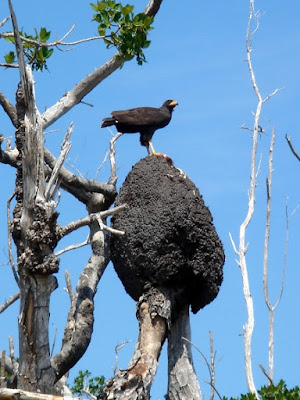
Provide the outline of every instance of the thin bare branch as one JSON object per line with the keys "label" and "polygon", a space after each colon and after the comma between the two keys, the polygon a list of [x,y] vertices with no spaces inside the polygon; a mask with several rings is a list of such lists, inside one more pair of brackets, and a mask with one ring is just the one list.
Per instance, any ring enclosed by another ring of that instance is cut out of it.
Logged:
{"label": "thin bare branch", "polygon": [[272,184],[273,164],[273,154],[275,138],[275,127],[273,127],[270,147],[269,152],[269,169],[268,176],[266,181],[267,195],[266,220],[265,238],[264,245],[263,273],[263,282],[264,296],[266,304],[269,310],[272,308],[269,296],[268,289],[268,267],[269,245],[270,232],[271,212],[271,188]]}
{"label": "thin bare branch", "polygon": [[259,364],[259,366],[264,374],[267,378],[268,379],[270,384],[273,385],[274,383],[273,379],[272,379],[265,369],[262,364]]}
{"label": "thin bare branch", "polygon": [[[101,227],[101,228],[105,226],[104,222],[103,224],[103,219],[107,218],[109,216],[117,214],[119,212],[124,210],[128,208],[128,204],[124,204],[114,208],[97,213],[91,213],[90,215],[80,219],[76,221],[74,221],[65,226],[60,228],[58,234],[59,239],[69,234],[82,227],[89,225],[94,221],[97,221]],[[106,229],[108,228],[107,226]]]}
{"label": "thin bare branch", "polygon": [[[18,148],[11,148],[11,144],[10,139],[5,137],[0,133],[0,162],[4,164],[7,164],[11,166],[16,168],[17,164],[17,158],[19,153],[17,149]],[[2,150],[2,145],[6,140],[7,144],[6,150]]]}
{"label": "thin bare branch", "polygon": [[9,19],[10,21],[10,16],[6,17],[3,21],[0,22],[0,29]]}
{"label": "thin bare branch", "polygon": [[18,127],[18,122],[17,113],[15,108],[9,101],[1,91],[0,94],[0,104],[10,119],[12,123],[15,127]]}
{"label": "thin bare branch", "polygon": [[109,154],[109,151],[106,151],[105,155],[103,160],[97,169],[95,178],[97,179],[100,171],[102,167],[106,162]]}
{"label": "thin bare branch", "polygon": [[[47,43],[25,37],[21,35],[20,34],[20,39],[25,43],[33,45],[37,47],[38,48],[45,48],[61,46],[74,46],[79,44],[88,42],[101,39],[106,39],[104,38],[109,37],[112,35],[102,36],[98,36],[82,39],[76,41],[70,42],[65,42],[64,39],[74,30],[75,26],[74,24],[71,29],[60,39],[53,42]],[[7,33],[1,33],[0,35],[0,39],[3,38],[12,38],[14,37],[14,33],[10,32],[5,32]]]}
{"label": "thin bare branch", "polygon": [[[199,347],[194,344],[193,342],[188,339],[184,337],[181,338],[186,341],[190,344],[199,352],[203,359],[208,369],[210,377],[210,381],[205,381],[206,383],[210,385],[213,390],[218,396],[220,400],[222,400],[222,397],[219,392],[216,388],[213,382],[212,376],[213,376],[212,372],[212,368],[214,369],[214,365],[213,368],[212,366],[205,355],[199,348]],[[214,359],[214,356],[213,357]]]}
{"label": "thin bare branch", "polygon": [[110,154],[109,152],[110,158],[111,170],[110,183],[115,184],[117,180],[116,170],[115,157],[115,143],[117,139],[121,136],[122,136],[122,132],[118,132],[110,141]]}
{"label": "thin bare branch", "polygon": [[291,141],[291,137],[288,137],[286,133],[285,137],[290,148],[295,157],[299,160],[297,161],[300,161],[300,156],[296,151],[293,146]]}
{"label": "thin bare branch", "polygon": [[[63,166],[62,166],[60,170],[60,176],[62,179],[61,186],[66,190],[72,192],[72,188],[76,192],[76,189],[83,189],[79,192],[92,192],[101,193],[107,197],[114,197],[116,193],[115,187],[108,183],[102,183],[92,179],[80,178]],[[57,160],[49,150],[45,148],[44,153],[45,160],[51,169],[55,167]],[[80,201],[87,202],[84,197],[86,197],[84,194],[74,193],[75,198],[79,198],[80,196]]]}
{"label": "thin bare branch", "polygon": [[214,399],[215,387],[215,355],[214,350],[213,335],[211,330],[209,331],[210,345],[210,358],[211,376],[211,389],[210,400],[212,400]]}
{"label": "thin bare branch", "polygon": [[15,379],[18,373],[18,369],[19,365],[15,358],[15,353],[14,348],[13,337],[11,336],[9,336],[9,341],[10,355],[10,359],[12,364],[13,374],[11,374],[10,381],[10,382],[14,382]]}
{"label": "thin bare branch", "polygon": [[67,289],[66,289],[68,293],[70,298],[71,304],[75,301],[75,297],[76,297],[74,292],[72,286],[70,275],[68,270],[65,270],[65,279],[67,287]]}
{"label": "thin bare branch", "polygon": [[[49,180],[45,193],[45,197],[46,201],[47,201],[54,198],[53,197],[58,187],[58,183],[57,185],[59,175],[63,164],[70,150],[72,145],[69,141],[69,139],[73,131],[74,126],[73,123],[71,123],[64,138],[62,142],[60,154],[56,162]],[[52,185],[54,185],[53,189]]]}
{"label": "thin bare branch", "polygon": [[73,250],[86,246],[90,241],[90,235],[88,235],[86,239],[82,242],[77,244],[73,244],[68,246],[63,249],[56,252],[55,255],[58,256],[59,256],[69,251]]}
{"label": "thin bare branch", "polygon": [[17,300],[18,300],[20,296],[20,292],[17,293],[9,298],[4,304],[0,306],[0,315],[3,312],[11,305]]}
{"label": "thin bare branch", "polygon": [[[265,237],[264,248],[263,271],[263,283],[264,295],[265,301],[269,311],[269,341],[268,345],[269,349],[269,375],[273,380],[274,370],[274,313],[276,307],[272,306],[269,296],[268,289],[268,268],[269,246],[270,231],[271,213],[271,203],[272,199],[271,194],[272,181],[273,167],[273,155],[275,139],[275,127],[273,127],[270,147],[269,150],[269,169],[268,176],[266,181],[267,193],[266,222]],[[283,281],[282,283],[282,289],[283,287]]]}
{"label": "thin bare branch", "polygon": [[118,363],[119,351],[127,344],[131,342],[130,340],[126,340],[116,346],[115,347],[115,362],[113,370],[113,374],[116,375],[118,367]]}
{"label": "thin bare branch", "polygon": [[0,67],[11,68],[19,68],[19,66],[20,65],[16,64],[0,63]]}

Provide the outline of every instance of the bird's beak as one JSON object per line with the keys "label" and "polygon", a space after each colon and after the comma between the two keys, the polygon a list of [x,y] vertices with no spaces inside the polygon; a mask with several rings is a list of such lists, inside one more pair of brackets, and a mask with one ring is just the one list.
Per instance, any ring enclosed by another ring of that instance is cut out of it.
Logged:
{"label": "bird's beak", "polygon": [[170,104],[170,105],[175,107],[177,104],[178,106],[178,102],[175,100],[173,100]]}

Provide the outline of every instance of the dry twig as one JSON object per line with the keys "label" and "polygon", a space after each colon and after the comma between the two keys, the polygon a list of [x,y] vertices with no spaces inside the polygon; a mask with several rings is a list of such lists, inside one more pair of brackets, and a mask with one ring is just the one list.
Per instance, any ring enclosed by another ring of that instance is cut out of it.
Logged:
{"label": "dry twig", "polygon": [[10,299],[6,300],[4,304],[0,306],[0,315],[3,312],[20,297],[20,292],[17,293],[9,298]]}

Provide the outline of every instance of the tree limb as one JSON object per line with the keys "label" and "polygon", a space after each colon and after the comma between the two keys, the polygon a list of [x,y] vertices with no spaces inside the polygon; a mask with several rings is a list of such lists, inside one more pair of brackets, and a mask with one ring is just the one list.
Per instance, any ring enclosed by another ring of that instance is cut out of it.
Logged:
{"label": "tree limb", "polygon": [[13,125],[17,128],[18,126],[18,122],[17,113],[15,108],[4,95],[1,91],[0,94],[0,104],[10,119]]}
{"label": "tree limb", "polygon": [[[89,93],[106,78],[119,68],[121,67],[124,62],[124,58],[118,53],[112,57],[103,65],[78,82],[75,87],[68,92],[64,94],[60,100],[42,114],[43,127],[44,129],[52,124],[76,105]],[[150,0],[144,11],[147,16],[154,16],[158,12],[163,0]]]}
{"label": "tree limb", "polygon": [[[17,158],[19,153],[17,149],[16,148],[12,149],[10,144],[10,140],[6,138],[0,133],[0,162],[4,164],[7,164],[16,168],[17,164]],[[8,141],[8,145],[6,150],[2,150],[2,145],[6,140]]]}
{"label": "tree limb", "polygon": [[[84,226],[90,225],[91,223],[96,222],[94,221],[99,222],[99,219],[104,219],[108,217],[109,216],[117,214],[119,212],[124,210],[128,208],[127,204],[123,204],[112,209],[107,210],[99,212],[100,213],[92,213],[89,215],[76,221],[74,221],[70,223],[64,227],[61,227],[58,231],[57,235],[58,239],[60,239],[65,236]],[[102,225],[105,225],[99,223],[99,226],[102,230]]]}
{"label": "tree limb", "polygon": [[56,372],[56,382],[76,364],[85,352],[90,342],[93,330],[94,316],[94,297],[96,293],[98,284],[109,261],[108,242],[108,237],[106,233],[99,228],[98,222],[94,222],[90,224],[91,238],[92,254],[80,276],[76,289],[76,298],[72,303],[69,311],[64,333],[61,350],[53,358],[51,363]]}
{"label": "tree limb", "polygon": [[4,304],[0,306],[0,315],[3,312],[11,305],[17,300],[18,300],[20,296],[20,292],[17,293],[9,298]]}
{"label": "tree limb", "polygon": [[[106,197],[111,198],[116,196],[116,190],[114,185],[99,182],[95,180],[89,180],[85,178],[81,178],[77,176],[62,166],[60,169],[61,185],[65,190],[71,191],[71,188],[79,189],[83,192],[94,192],[103,194]],[[52,170],[53,170],[57,162],[57,160],[48,149],[45,148],[44,153],[45,160]],[[84,203],[87,201],[86,196],[82,198],[85,199]]]}
{"label": "tree limb", "polygon": [[300,161],[300,156],[296,151],[293,146],[291,142],[291,137],[288,137],[286,133],[285,137],[290,148],[295,157],[299,160],[297,161]]}

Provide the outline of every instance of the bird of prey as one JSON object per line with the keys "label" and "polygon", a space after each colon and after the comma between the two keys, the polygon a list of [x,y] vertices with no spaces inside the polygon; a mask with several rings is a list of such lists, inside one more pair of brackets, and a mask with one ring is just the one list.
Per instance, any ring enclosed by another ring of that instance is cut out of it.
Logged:
{"label": "bird of prey", "polygon": [[115,125],[118,131],[122,133],[140,133],[140,141],[141,145],[146,147],[150,156],[149,145],[153,155],[159,155],[155,151],[152,144],[152,137],[155,131],[168,125],[171,119],[172,113],[175,106],[179,104],[174,100],[166,100],[160,108],[148,107],[140,107],[127,110],[114,111],[111,113],[112,117],[104,118],[101,128],[109,126]]}

